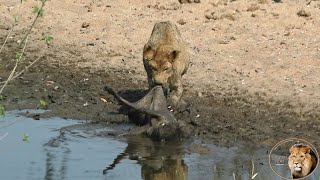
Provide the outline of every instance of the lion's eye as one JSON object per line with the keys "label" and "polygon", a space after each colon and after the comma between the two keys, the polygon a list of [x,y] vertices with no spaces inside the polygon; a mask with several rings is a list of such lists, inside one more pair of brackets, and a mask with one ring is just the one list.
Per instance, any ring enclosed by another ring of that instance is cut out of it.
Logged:
{"label": "lion's eye", "polygon": [[303,155],[299,156],[302,158],[303,158]]}
{"label": "lion's eye", "polygon": [[163,69],[165,70],[163,71],[170,71],[172,69],[168,67],[167,67]]}

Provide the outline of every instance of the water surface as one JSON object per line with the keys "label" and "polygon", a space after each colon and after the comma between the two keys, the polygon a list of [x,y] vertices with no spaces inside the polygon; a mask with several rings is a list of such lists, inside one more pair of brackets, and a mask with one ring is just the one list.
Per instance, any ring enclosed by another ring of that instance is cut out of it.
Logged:
{"label": "water surface", "polygon": [[[60,180],[69,179],[85,180],[90,179],[104,179],[111,180],[168,179],[177,180],[184,179],[197,180],[222,179],[251,179],[252,174],[258,173],[255,179],[265,180],[270,179],[282,179],[273,173],[268,163],[268,153],[271,148],[256,148],[252,146],[237,145],[229,148],[206,144],[202,144],[198,141],[190,142],[154,142],[149,139],[136,137],[124,138],[110,136],[114,130],[100,125],[86,123],[82,121],[57,118],[52,118],[36,120],[19,115],[20,111],[11,111],[4,117],[0,119],[0,137],[5,136],[0,142],[0,179],[10,180],[15,179],[19,180],[54,179]],[[277,164],[276,169],[289,177],[288,167],[285,162]],[[319,180],[320,173],[319,169],[307,179]],[[26,138],[25,132],[29,138],[29,142],[22,141]],[[286,156],[280,157],[285,161]]]}

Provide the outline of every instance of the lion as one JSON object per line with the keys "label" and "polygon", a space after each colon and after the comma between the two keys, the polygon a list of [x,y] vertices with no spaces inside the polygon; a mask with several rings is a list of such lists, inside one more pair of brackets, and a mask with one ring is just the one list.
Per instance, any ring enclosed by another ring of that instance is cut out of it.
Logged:
{"label": "lion", "polygon": [[188,48],[186,43],[182,40],[180,32],[175,24],[168,21],[164,22],[160,22],[155,24],[148,42],[145,45],[143,51],[143,61],[144,67],[146,71],[148,79],[149,90],[158,85],[162,86],[168,102],[168,105],[173,107],[173,108],[177,107],[182,95],[183,90],[182,81],[182,77],[187,71],[189,66],[190,60],[190,52]]}
{"label": "lion", "polygon": [[317,163],[317,159],[316,156],[312,150],[308,145],[298,144],[294,144],[290,149],[290,155],[288,159],[288,163],[293,179],[296,179],[304,177],[311,173],[316,167]]}
{"label": "lion", "polygon": [[188,168],[183,157],[183,144],[178,142],[164,142],[160,143],[141,137],[134,137],[130,136],[126,138],[128,144],[124,151],[119,153],[119,155],[114,159],[112,164],[108,165],[103,171],[103,174],[107,174],[113,170],[118,164],[121,164],[121,161],[128,159],[137,161],[137,162],[141,167],[141,178],[145,180],[188,180]]}

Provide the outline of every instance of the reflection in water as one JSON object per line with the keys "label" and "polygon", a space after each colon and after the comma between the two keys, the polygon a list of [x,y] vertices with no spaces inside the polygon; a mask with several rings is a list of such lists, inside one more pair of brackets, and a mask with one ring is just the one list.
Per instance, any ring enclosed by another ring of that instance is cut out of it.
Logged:
{"label": "reflection in water", "polygon": [[45,161],[45,168],[44,179],[48,180],[77,179],[101,179],[102,177],[100,169],[104,163],[103,155],[107,154],[110,156],[117,152],[117,149],[123,149],[124,143],[120,141],[99,137],[100,130],[107,134],[113,130],[95,124],[85,123],[83,124],[74,124],[56,129],[55,131],[57,135],[53,137],[42,146],[46,156]]}
{"label": "reflection in water", "polygon": [[112,164],[107,167],[103,172],[105,174],[112,170],[118,165],[122,159],[128,158],[131,160],[136,160],[141,166],[141,177],[145,180],[186,180],[188,173],[188,169],[183,159],[183,155],[184,147],[181,142],[155,142],[147,138],[137,137],[128,137],[127,141],[128,145],[123,152],[118,155],[115,159]]}
{"label": "reflection in water", "polygon": [[[46,166],[45,172],[44,179],[48,180],[61,179],[65,179],[67,178],[67,174],[68,168],[67,170],[68,165],[67,164],[69,157],[70,153],[70,149],[68,148],[64,131],[60,131],[59,136],[52,138],[49,142],[44,145],[44,150],[46,154],[46,162],[45,166]],[[56,162],[60,162],[56,159],[61,159],[60,165],[57,165]],[[55,149],[59,146],[59,150]]]}

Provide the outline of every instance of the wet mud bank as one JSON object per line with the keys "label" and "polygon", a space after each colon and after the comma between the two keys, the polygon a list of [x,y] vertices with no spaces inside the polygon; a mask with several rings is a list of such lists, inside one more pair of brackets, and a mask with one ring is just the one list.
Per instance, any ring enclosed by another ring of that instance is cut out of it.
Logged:
{"label": "wet mud bank", "polygon": [[[131,101],[136,101],[145,95],[147,86],[145,80],[136,80],[125,70],[108,69],[104,70],[93,70],[89,68],[83,68],[79,69],[67,67],[47,67],[44,61],[19,78],[16,79],[10,83],[4,92],[4,98],[3,102],[8,110],[13,109],[18,109],[35,108],[39,107],[39,99],[44,100],[51,111],[40,115],[40,118],[56,116],[64,118],[69,118],[86,120],[91,121],[109,126],[115,126],[122,123],[129,123],[127,116],[127,109],[123,107],[110,95],[104,91],[104,86],[107,84],[112,86],[119,90],[120,95]],[[191,137],[199,138],[205,142],[226,145],[232,145],[239,141],[246,141],[258,144],[266,144],[270,145],[285,138],[296,137],[307,139],[313,144],[318,145],[320,122],[310,120],[300,121],[299,117],[293,113],[284,113],[292,111],[290,107],[282,107],[280,114],[278,106],[268,106],[265,104],[259,104],[259,96],[250,96],[245,91],[240,89],[231,91],[226,89],[223,94],[212,91],[204,92],[200,94],[187,87],[183,97],[185,101],[191,104],[191,113],[185,112],[176,115],[177,119],[185,122],[190,131]]]}

